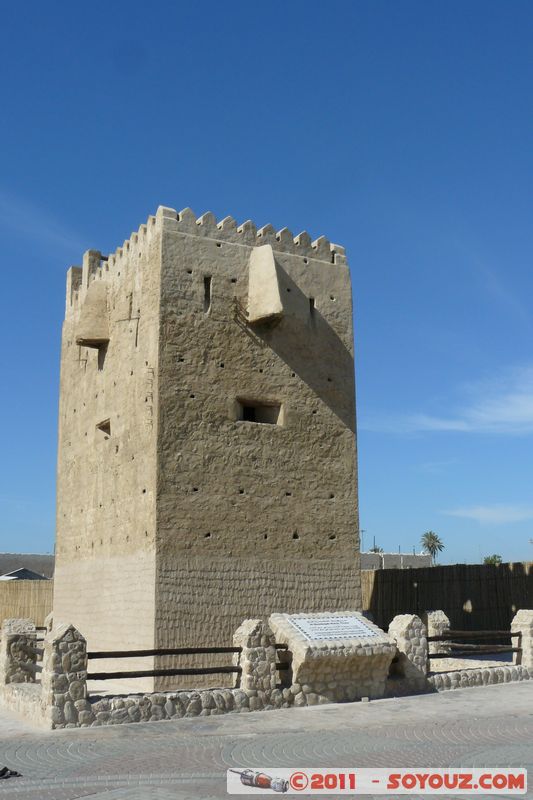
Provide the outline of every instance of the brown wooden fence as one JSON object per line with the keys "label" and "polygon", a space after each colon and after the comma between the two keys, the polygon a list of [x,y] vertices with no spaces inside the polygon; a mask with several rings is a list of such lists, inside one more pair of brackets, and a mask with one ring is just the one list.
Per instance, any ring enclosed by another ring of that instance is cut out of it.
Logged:
{"label": "brown wooden fence", "polygon": [[464,631],[477,630],[509,629],[514,614],[521,608],[533,608],[533,562],[502,564],[498,566],[486,565],[454,565],[402,570],[396,569],[362,571],[362,587],[363,609],[371,612],[374,620],[380,627],[387,627],[394,616],[403,613],[422,613],[427,610],[441,609],[448,615],[452,628]]}

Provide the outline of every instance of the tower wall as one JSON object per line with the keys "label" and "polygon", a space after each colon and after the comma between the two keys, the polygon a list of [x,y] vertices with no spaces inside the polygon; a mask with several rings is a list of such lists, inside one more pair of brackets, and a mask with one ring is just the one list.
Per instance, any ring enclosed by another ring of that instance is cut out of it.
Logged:
{"label": "tower wall", "polygon": [[[350,277],[343,253],[334,251],[324,239],[313,247],[306,234],[298,244],[286,230],[279,237],[268,227],[257,234],[250,222],[237,231],[232,219],[217,225],[210,214],[197,221],[188,212],[163,216],[159,358],[159,420],[157,454],[156,639],[158,647],[213,644],[214,624],[220,645],[230,643],[232,633],[245,617],[265,617],[273,612],[360,609],[352,312]],[[283,311],[274,324],[250,325],[246,317],[251,250],[266,243],[272,247]],[[239,402],[280,405],[280,424],[259,424],[239,419]]]}
{"label": "tower wall", "polygon": [[[210,213],[201,217],[162,208],[107,260],[94,250],[85,254],[83,267],[69,270],[62,348],[58,472],[57,533],[54,615],[57,621],[71,622],[87,637],[89,649],[121,649],[228,644],[243,619],[283,612],[360,609],[360,592],[351,285],[343,247],[266,227],[258,231],[250,221],[238,228],[230,217],[217,224]],[[109,666],[127,668],[135,663],[121,661]],[[149,658],[134,665],[149,670]],[[171,661],[154,659],[156,665],[168,667]],[[155,687],[164,688],[166,679],[155,679]]]}
{"label": "tower wall", "polygon": [[[95,250],[85,254],[83,268],[70,268],[67,283],[67,305],[62,339],[58,458],[56,562],[54,589],[54,620],[73,623],[87,638],[89,649],[124,649],[153,647],[155,604],[155,510],[156,408],[161,236],[153,218],[106,260]],[[97,347],[76,344],[80,334],[89,341],[93,331],[101,331],[102,320],[107,321],[110,341]],[[143,658],[142,667],[150,669],[150,661]],[[105,669],[109,664],[102,660],[97,666]],[[134,662],[122,662],[125,669]]]}

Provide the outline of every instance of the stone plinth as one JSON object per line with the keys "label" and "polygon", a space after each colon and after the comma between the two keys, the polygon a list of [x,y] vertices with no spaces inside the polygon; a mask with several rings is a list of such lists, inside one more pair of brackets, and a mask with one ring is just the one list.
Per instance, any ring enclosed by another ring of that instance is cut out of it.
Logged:
{"label": "stone plinth", "polygon": [[276,660],[275,637],[268,625],[262,620],[249,619],[244,621],[234,634],[233,641],[234,646],[242,647],[242,651],[236,660],[242,671],[237,680],[237,686],[244,690],[256,690],[263,699],[268,699],[269,693],[276,688]]}
{"label": "stone plinth", "polygon": [[34,683],[35,679],[37,655],[36,650],[36,630],[33,621],[29,619],[5,619],[2,626],[2,635],[0,645],[0,684],[5,685],[13,683]]}
{"label": "stone plinth", "polygon": [[374,698],[383,697],[390,664],[396,652],[396,645],[385,632],[356,612],[347,612],[288,615],[284,614],[272,614],[269,621],[277,642],[286,644],[292,656],[292,685],[284,690],[284,695],[293,696],[294,705],[299,706],[347,700],[352,701],[365,697]]}
{"label": "stone plinth", "polygon": [[520,632],[521,638],[513,638],[512,643],[514,648],[518,646],[522,648],[522,653],[513,653],[513,663],[521,665],[529,670],[533,670],[533,610],[521,609],[516,614],[511,623],[511,633]]}
{"label": "stone plinth", "polygon": [[46,636],[44,646],[42,680],[42,700],[44,712],[52,728],[76,727],[91,724],[95,718],[87,699],[87,657],[86,640],[74,626],[66,624],[57,624]]}
{"label": "stone plinth", "polygon": [[[446,614],[441,610],[433,610],[431,611],[426,611],[424,617],[424,621],[427,632],[427,636],[432,636],[441,635],[446,631],[450,629],[450,621]],[[440,652],[450,652],[450,646],[445,642],[429,642],[429,653],[432,654]]]}
{"label": "stone plinth", "polygon": [[414,691],[421,691],[427,687],[428,647],[426,629],[422,621],[418,616],[409,614],[395,616],[390,625],[388,632],[390,637],[395,641],[398,651],[397,657],[391,666],[391,678],[405,681],[409,688]]}

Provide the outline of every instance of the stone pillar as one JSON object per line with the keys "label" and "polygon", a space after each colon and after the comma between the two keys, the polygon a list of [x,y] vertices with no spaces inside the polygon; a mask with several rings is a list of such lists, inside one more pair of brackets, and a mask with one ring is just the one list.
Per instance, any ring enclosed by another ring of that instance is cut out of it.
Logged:
{"label": "stone pillar", "polygon": [[513,663],[525,667],[532,672],[533,670],[533,610],[521,609],[515,615],[511,623],[511,633],[516,632],[521,632],[521,639],[512,638],[512,647],[519,646],[522,648],[522,653],[513,653]]}
{"label": "stone pillar", "polygon": [[276,660],[275,637],[267,623],[259,619],[246,619],[235,632],[233,639],[234,646],[242,647],[242,651],[235,661],[242,667],[242,673],[237,676],[236,685],[245,692],[249,690],[269,693],[276,688]]}
{"label": "stone pillar", "polygon": [[[450,622],[445,613],[441,610],[435,610],[431,611],[425,611],[424,620],[428,636],[442,635],[446,631],[450,629]],[[449,652],[450,648],[446,642],[429,642],[429,653]]]}
{"label": "stone pillar", "polygon": [[36,664],[37,660],[36,643],[36,630],[33,621],[29,619],[7,619],[3,621],[0,648],[0,684],[4,685],[12,683],[36,683]]}
{"label": "stone pillar", "polygon": [[428,646],[426,635],[426,629],[422,621],[418,616],[409,614],[395,616],[390,625],[388,631],[389,636],[395,640],[398,651],[397,659],[391,665],[390,678],[405,679],[413,690],[422,690],[427,686]]}
{"label": "stone pillar", "polygon": [[45,636],[42,677],[42,701],[47,718],[53,728],[76,727],[91,725],[95,718],[87,699],[87,657],[86,640],[74,626],[67,624],[58,624]]}

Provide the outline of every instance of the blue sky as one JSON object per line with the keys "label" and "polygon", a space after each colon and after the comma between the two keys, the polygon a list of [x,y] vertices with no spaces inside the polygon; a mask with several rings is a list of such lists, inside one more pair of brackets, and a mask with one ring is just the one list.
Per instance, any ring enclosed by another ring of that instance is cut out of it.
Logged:
{"label": "blue sky", "polygon": [[282,227],[325,236],[346,246],[351,264],[355,300],[361,520],[366,546],[375,541],[387,550],[412,550],[426,529],[436,530],[447,545],[442,562],[475,561],[495,551],[509,561],[533,558],[532,446],[533,442],[533,236],[531,223],[533,55],[533,7],[529,2],[330,0],[326,1],[162,3],[13,3],[3,8],[0,35],[1,123],[0,127],[1,349],[2,458],[0,462],[0,550],[51,551],[53,547],[58,363],[66,268],[89,247],[113,250],[161,204]]}

